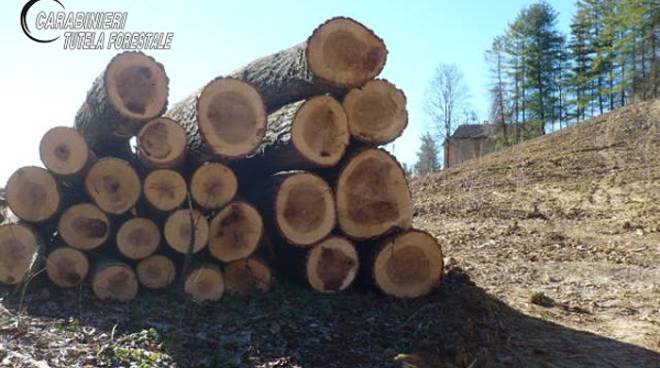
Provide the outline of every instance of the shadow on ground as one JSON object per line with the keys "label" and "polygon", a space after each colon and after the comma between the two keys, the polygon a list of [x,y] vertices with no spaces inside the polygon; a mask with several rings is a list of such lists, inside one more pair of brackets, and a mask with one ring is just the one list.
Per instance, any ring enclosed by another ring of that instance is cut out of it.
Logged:
{"label": "shadow on ground", "polygon": [[429,297],[413,301],[394,300],[365,291],[326,296],[313,293],[290,284],[282,284],[267,295],[248,298],[229,297],[219,303],[202,305],[193,303],[176,294],[145,294],[134,302],[124,305],[97,302],[86,290],[52,293],[37,287],[26,295],[20,315],[18,298],[6,296],[2,303],[5,308],[0,319],[0,363],[20,367],[44,361],[51,366],[136,366],[293,367],[634,367],[657,367],[660,356],[652,351],[589,333],[575,330],[525,315],[511,308],[472,283],[460,268],[454,268],[447,275],[446,282]]}

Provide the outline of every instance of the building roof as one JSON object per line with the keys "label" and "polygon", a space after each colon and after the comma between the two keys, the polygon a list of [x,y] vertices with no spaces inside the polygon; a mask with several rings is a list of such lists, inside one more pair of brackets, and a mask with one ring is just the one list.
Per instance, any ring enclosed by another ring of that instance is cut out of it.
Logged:
{"label": "building roof", "polygon": [[451,136],[450,138],[459,139],[472,139],[487,138],[495,134],[498,128],[497,124],[463,124],[458,127]]}

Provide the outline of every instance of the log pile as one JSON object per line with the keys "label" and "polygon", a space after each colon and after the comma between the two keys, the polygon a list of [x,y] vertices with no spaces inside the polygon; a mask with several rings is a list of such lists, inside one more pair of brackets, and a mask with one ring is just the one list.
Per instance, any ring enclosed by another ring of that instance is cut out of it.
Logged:
{"label": "log pile", "polygon": [[[167,110],[169,80],[162,65],[140,52],[125,52],[114,57],[92,86],[71,127],[56,127],[45,133],[38,148],[44,167],[23,167],[16,170],[6,185],[6,202],[20,222],[0,226],[0,283],[19,285],[45,266],[47,278],[57,287],[72,288],[88,280],[96,297],[124,302],[137,297],[140,288],[161,289],[178,287],[195,300],[218,300],[226,293],[247,294],[271,290],[275,276],[290,277],[324,294],[346,290],[358,279],[394,297],[416,297],[428,293],[442,279],[443,259],[439,242],[427,233],[411,228],[413,210],[407,179],[398,161],[379,146],[399,137],[408,123],[404,93],[387,80],[374,79],[384,67],[388,53],[383,41],[369,29],[354,20],[340,17],[321,24],[305,42],[255,61],[229,75],[216,78]],[[135,136],[137,148],[128,143]]]}

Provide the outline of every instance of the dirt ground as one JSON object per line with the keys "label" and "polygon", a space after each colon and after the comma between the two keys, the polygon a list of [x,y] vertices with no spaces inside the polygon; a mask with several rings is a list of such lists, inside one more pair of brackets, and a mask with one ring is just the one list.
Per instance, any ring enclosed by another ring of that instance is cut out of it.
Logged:
{"label": "dirt ground", "polygon": [[415,300],[395,300],[358,288],[348,293],[324,296],[282,281],[267,295],[247,298],[229,297],[216,304],[195,304],[174,291],[166,294],[146,293],[128,305],[97,302],[87,289],[55,291],[36,279],[23,299],[6,288],[0,290],[0,366],[15,367],[135,366],[294,367],[659,367],[660,357],[660,101],[631,106],[555,134],[549,135],[412,183],[416,211],[414,225],[430,231],[442,240],[447,264],[445,282],[429,296]]}

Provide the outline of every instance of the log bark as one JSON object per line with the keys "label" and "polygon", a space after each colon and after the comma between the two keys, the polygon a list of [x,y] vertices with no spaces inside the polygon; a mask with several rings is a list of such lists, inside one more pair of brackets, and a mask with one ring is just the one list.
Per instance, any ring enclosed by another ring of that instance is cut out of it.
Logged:
{"label": "log bark", "polygon": [[151,289],[162,289],[166,288],[174,282],[176,275],[176,266],[172,259],[163,255],[157,254],[143,259],[136,265],[136,271],[138,279],[141,285]]}
{"label": "log bark", "polygon": [[371,244],[366,244],[360,248],[365,250],[363,266],[363,277],[385,294],[400,298],[416,298],[427,294],[439,283],[443,276],[443,256],[441,246],[433,236],[423,231],[412,229],[386,238]]}
{"label": "log bark", "polygon": [[172,211],[181,206],[187,198],[188,191],[186,182],[182,175],[173,170],[167,169],[158,169],[151,172],[145,177],[143,186],[144,198],[149,206],[159,212],[164,213]]}
{"label": "log bark", "polygon": [[249,258],[238,260],[231,262],[225,267],[224,272],[225,289],[229,294],[251,295],[257,293],[264,293],[269,291],[272,286],[272,272],[270,266],[262,260],[256,257],[249,257]]}
{"label": "log bark", "polygon": [[190,273],[186,276],[184,286],[184,291],[196,301],[216,301],[222,298],[225,289],[223,276],[220,268],[213,264],[209,263],[205,263],[194,267]]}
{"label": "log bark", "polygon": [[233,170],[223,164],[215,162],[207,162],[196,170],[193,174],[190,180],[190,188],[191,196],[197,205],[205,209],[212,210],[222,208],[234,198],[238,189],[238,180]]}
{"label": "log bark", "polygon": [[226,78],[216,78],[199,91],[194,93],[182,101],[176,104],[167,112],[166,116],[178,122],[186,130],[188,154],[193,162],[200,163],[216,159],[235,159],[244,157],[254,152],[263,138],[266,126],[266,113],[262,98],[254,87],[249,84],[236,79]]}
{"label": "log bark", "polygon": [[96,78],[87,94],[86,100],[77,113],[75,119],[75,126],[87,141],[93,151],[102,156],[128,148],[127,140],[136,133],[144,122],[154,119],[164,113],[166,109],[169,90],[169,81],[162,65],[150,57],[140,52],[124,52],[114,57],[100,76]]}
{"label": "log bark", "polygon": [[268,111],[273,111],[284,105],[318,95],[329,93],[342,96],[348,88],[360,86],[380,73],[386,62],[387,52],[384,42],[369,29],[353,19],[342,17],[330,19],[318,27],[305,42],[254,61],[229,75],[234,78],[240,79],[254,85],[263,97]]}
{"label": "log bark", "polygon": [[406,98],[403,92],[393,84],[385,80],[371,80],[361,87],[351,89],[344,99],[342,104],[348,118],[348,127],[352,137],[361,142],[374,145],[384,145],[394,140],[402,134],[408,123],[408,115],[406,107]]}
{"label": "log bark", "polygon": [[122,302],[126,302],[134,299],[137,295],[139,287],[136,275],[133,269],[128,265],[121,262],[108,260],[97,263],[92,280],[92,288],[95,295],[102,300],[110,300]]}
{"label": "log bark", "polygon": [[51,129],[45,133],[40,142],[39,148],[40,158],[48,170],[59,179],[64,181],[77,183],[82,182],[86,174],[96,160],[96,156],[91,150],[82,135],[74,128],[60,126]]}
{"label": "log bark", "polygon": [[224,262],[229,262],[249,257],[256,251],[260,244],[264,233],[262,217],[256,208],[244,201],[234,201],[221,210],[212,220],[209,227],[209,251],[212,256],[217,259]]}
{"label": "log bark", "polygon": [[108,240],[111,233],[111,222],[107,215],[96,206],[90,203],[79,203],[68,208],[62,213],[57,226],[59,235],[66,244],[74,248],[82,250],[91,250],[99,247],[104,244]]}
{"label": "log bark", "polygon": [[284,106],[268,116],[268,124],[265,136],[256,153],[246,159],[235,163],[236,170],[243,176],[252,178],[272,174],[276,172],[295,169],[302,170],[335,166],[341,159],[349,142],[350,136],[348,130],[347,118],[340,103],[331,96],[316,96],[309,99],[292,103]]}
{"label": "log bark", "polygon": [[30,226],[23,224],[5,224],[0,226],[0,282],[9,285],[16,285],[22,282],[28,276],[42,246],[40,237]]}
{"label": "log bark", "polygon": [[57,286],[61,288],[70,288],[80,285],[86,277],[90,269],[90,264],[86,254],[79,250],[74,248],[63,246],[53,250],[46,258],[46,271],[49,279]]}
{"label": "log bark", "polygon": [[61,189],[52,175],[45,169],[33,166],[28,166],[17,169],[10,177],[6,186],[6,197],[7,203],[13,213],[21,219],[28,222],[41,223],[54,219],[62,207],[62,196]]}
{"label": "log bark", "polygon": [[196,210],[184,209],[180,209],[170,214],[165,223],[163,231],[165,239],[169,246],[176,251],[182,254],[187,254],[192,241],[192,254],[197,253],[206,247],[209,237],[209,225],[207,220],[202,213]]}
{"label": "log bark", "polygon": [[161,242],[160,230],[157,224],[148,218],[142,217],[134,217],[123,223],[118,229],[115,242],[120,253],[127,258],[133,260],[140,260],[150,256],[157,250]]}
{"label": "log bark", "polygon": [[153,169],[172,169],[180,167],[185,164],[186,152],[186,133],[182,126],[171,119],[161,117],[150,121],[144,125],[137,135],[138,155],[141,162],[147,167]]}
{"label": "log bark", "polygon": [[352,238],[360,240],[370,239],[385,235],[397,230],[410,228],[413,214],[411,194],[403,169],[393,156],[381,149],[369,148],[349,156],[340,169],[335,190],[338,222],[343,233]]}
{"label": "log bark", "polygon": [[132,167],[130,163],[122,159],[107,157],[99,160],[91,167],[85,179],[85,184],[86,190],[91,199],[104,211],[113,215],[119,215],[125,213],[134,207],[140,197],[142,189],[141,182],[136,170]]}

